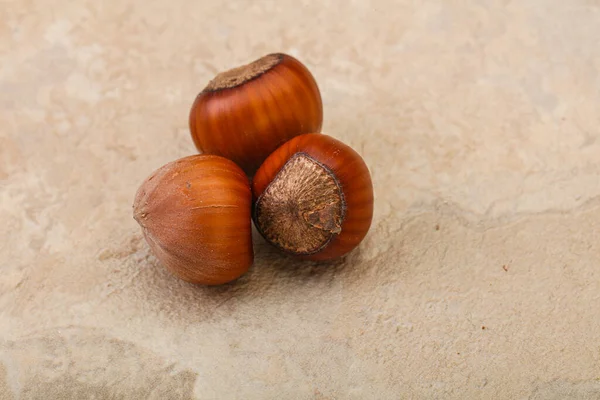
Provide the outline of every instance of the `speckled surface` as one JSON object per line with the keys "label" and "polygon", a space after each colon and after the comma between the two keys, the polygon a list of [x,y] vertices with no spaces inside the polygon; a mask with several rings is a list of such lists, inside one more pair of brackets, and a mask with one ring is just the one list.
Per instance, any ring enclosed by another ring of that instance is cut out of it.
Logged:
{"label": "speckled surface", "polygon": [[[374,399],[419,398],[600,399],[600,2],[595,0],[377,1],[271,1],[237,2],[3,0],[0,9],[0,399],[92,398],[131,399]],[[344,260],[328,266],[301,263],[280,255],[255,235],[256,262],[250,273],[234,285],[206,289],[181,282],[163,270],[148,249],[130,212],[133,195],[144,177],[166,162],[196,152],[187,130],[187,113],[195,95],[218,71],[275,51],[289,52],[305,62],[320,83],[325,109],[324,131],[357,148],[371,168],[376,191],[376,210],[372,230],[362,246]]]}

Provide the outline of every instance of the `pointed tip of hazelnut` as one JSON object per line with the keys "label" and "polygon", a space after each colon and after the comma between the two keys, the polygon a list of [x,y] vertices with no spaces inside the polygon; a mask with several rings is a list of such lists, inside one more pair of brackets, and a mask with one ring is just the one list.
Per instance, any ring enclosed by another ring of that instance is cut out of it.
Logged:
{"label": "pointed tip of hazelnut", "polygon": [[133,217],[135,221],[143,227],[144,225],[145,220],[148,214],[138,209],[134,209]]}
{"label": "pointed tip of hazelnut", "polygon": [[142,205],[141,197],[138,192],[138,196],[136,196],[136,198],[132,207],[133,209],[133,217],[134,219],[140,226],[145,227],[145,224],[148,214],[147,208]]}
{"label": "pointed tip of hazelnut", "polygon": [[133,217],[139,225],[145,228],[145,225],[148,214],[148,195],[150,191],[147,186],[154,179],[155,175],[154,173],[148,178],[147,178],[137,191],[135,195],[133,205],[132,204],[133,212]]}

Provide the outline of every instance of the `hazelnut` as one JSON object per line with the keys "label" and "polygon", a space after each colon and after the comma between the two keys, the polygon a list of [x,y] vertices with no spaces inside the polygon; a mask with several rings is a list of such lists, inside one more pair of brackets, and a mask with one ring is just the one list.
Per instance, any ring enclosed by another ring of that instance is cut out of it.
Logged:
{"label": "hazelnut", "polygon": [[279,53],[267,55],[249,64],[220,73],[197,96],[191,108],[189,118],[190,132],[196,146],[201,153],[219,155],[232,160],[251,176],[266,158],[279,146],[293,137],[302,134],[321,131],[323,117],[322,100],[316,81],[310,72],[300,61],[289,55]]}
{"label": "hazelnut", "polygon": [[193,283],[211,285],[221,284],[234,280],[244,274],[253,263],[253,251],[251,237],[251,193],[247,177],[241,169],[230,160],[215,155],[194,155],[171,162],[158,169],[143,182],[136,194],[133,206],[134,219],[142,226],[144,236],[154,254],[165,267],[180,278]]}
{"label": "hazelnut", "polygon": [[339,257],[354,249],[363,239],[370,228],[373,212],[373,188],[369,170],[360,155],[348,146],[329,136],[321,134],[306,134],[295,137],[281,146],[268,157],[255,174],[252,185],[254,204],[253,219],[258,230],[266,240],[285,252],[313,260],[327,260]]}

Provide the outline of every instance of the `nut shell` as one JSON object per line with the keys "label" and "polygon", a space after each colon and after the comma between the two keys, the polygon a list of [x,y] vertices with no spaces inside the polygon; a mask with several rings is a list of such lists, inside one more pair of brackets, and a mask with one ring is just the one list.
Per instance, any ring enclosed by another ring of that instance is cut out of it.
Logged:
{"label": "nut shell", "polygon": [[211,81],[208,85],[196,98],[191,108],[189,118],[190,132],[196,146],[201,153],[219,155],[232,160],[251,176],[266,158],[283,143],[297,135],[320,131],[323,118],[322,100],[318,86],[312,74],[300,61],[289,55],[278,53],[265,56],[251,63],[220,74]]}
{"label": "nut shell", "polygon": [[231,161],[221,157],[209,155],[193,155],[167,164],[157,170],[143,182],[136,194],[133,207],[134,217],[142,228],[144,236],[154,254],[165,267],[182,279],[196,284],[217,285],[232,281],[244,274],[253,263],[253,251],[251,239],[251,193],[247,177],[242,170]]}
{"label": "nut shell", "polygon": [[371,225],[373,213],[373,186],[369,171],[361,156],[350,147],[329,136],[321,134],[306,134],[295,137],[281,146],[266,159],[254,176],[252,187],[254,205],[253,218],[258,231],[270,242],[284,251],[312,260],[330,260],[344,255],[356,247],[365,237]]}

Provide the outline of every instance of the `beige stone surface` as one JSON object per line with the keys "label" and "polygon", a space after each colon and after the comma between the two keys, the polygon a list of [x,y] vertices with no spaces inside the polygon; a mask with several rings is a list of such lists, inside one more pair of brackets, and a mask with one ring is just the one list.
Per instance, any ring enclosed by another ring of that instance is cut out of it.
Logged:
{"label": "beige stone surface", "polygon": [[[487,0],[483,1],[409,0],[253,1],[1,0],[0,9],[0,399],[403,399],[600,399],[600,3],[596,0]],[[236,283],[216,288],[195,287],[167,274],[150,253],[130,212],[133,196],[142,179],[164,163],[195,152],[187,127],[187,113],[195,95],[217,72],[274,51],[292,53],[308,65],[321,86],[325,110],[324,130],[360,151],[373,173],[377,207],[370,235],[351,256],[327,266],[284,258],[255,235],[256,261],[249,274]]]}

